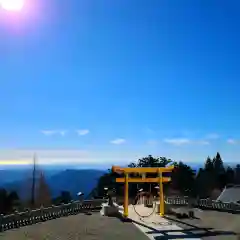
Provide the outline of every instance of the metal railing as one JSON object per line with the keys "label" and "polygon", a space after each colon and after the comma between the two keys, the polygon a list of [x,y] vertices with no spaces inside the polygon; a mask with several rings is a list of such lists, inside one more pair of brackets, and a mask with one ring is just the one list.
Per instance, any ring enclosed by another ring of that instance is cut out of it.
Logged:
{"label": "metal railing", "polygon": [[38,209],[25,211],[26,212],[16,212],[12,214],[8,215],[0,215],[0,232],[2,232],[10,229],[17,228],[28,225],[31,225],[36,223],[58,218],[65,216],[73,215],[87,211],[100,210],[101,208],[102,203],[106,201],[107,200],[101,199],[98,199],[94,200],[77,201],[66,204],[64,204],[57,206],[53,205],[50,207],[43,207]]}
{"label": "metal railing", "polygon": [[[191,200],[191,204],[193,207],[205,209],[223,211],[235,213],[240,213],[240,204],[231,202],[222,202],[209,199],[199,199],[197,200]],[[165,199],[165,203],[168,204],[172,205],[185,206],[190,204],[189,202],[189,198],[187,197],[166,197]]]}

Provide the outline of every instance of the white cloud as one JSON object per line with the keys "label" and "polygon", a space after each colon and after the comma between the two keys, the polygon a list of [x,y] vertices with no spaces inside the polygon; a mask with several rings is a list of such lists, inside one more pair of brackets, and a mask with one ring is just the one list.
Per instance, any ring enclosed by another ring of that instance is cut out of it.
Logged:
{"label": "white cloud", "polygon": [[112,140],[110,143],[117,145],[118,145],[122,144],[126,142],[126,140],[121,138],[117,138],[119,139]]}
{"label": "white cloud", "polygon": [[211,143],[209,141],[203,140],[199,140],[201,141],[196,141],[197,144],[202,145],[209,145]]}
{"label": "white cloud", "polygon": [[42,130],[41,133],[47,136],[50,136],[56,134],[56,131],[54,130]]}
{"label": "white cloud", "polygon": [[77,134],[81,136],[89,134],[90,131],[87,129],[79,129],[78,131],[77,129]]}
{"label": "white cloud", "polygon": [[227,143],[232,144],[232,145],[237,143],[237,141],[233,139],[227,139]]}
{"label": "white cloud", "polygon": [[203,140],[193,140],[186,138],[173,138],[171,139],[164,139],[164,142],[172,145],[179,146],[189,144],[205,145],[209,145],[210,143],[209,141]]}
{"label": "white cloud", "polygon": [[57,132],[62,136],[65,136],[67,132],[66,130],[61,130]]}
{"label": "white cloud", "polygon": [[154,146],[156,146],[158,143],[158,141],[154,140],[148,140],[147,143],[147,145]]}
{"label": "white cloud", "polygon": [[65,136],[67,132],[66,130],[43,130],[40,132],[46,136],[58,135]]}
{"label": "white cloud", "polygon": [[169,144],[176,145],[178,146],[187,144],[191,143],[190,139],[184,138],[174,138],[172,139],[164,139],[164,143],[165,142]]}
{"label": "white cloud", "polygon": [[218,139],[220,136],[219,135],[215,133],[210,133],[212,134],[209,134],[205,137],[208,139]]}

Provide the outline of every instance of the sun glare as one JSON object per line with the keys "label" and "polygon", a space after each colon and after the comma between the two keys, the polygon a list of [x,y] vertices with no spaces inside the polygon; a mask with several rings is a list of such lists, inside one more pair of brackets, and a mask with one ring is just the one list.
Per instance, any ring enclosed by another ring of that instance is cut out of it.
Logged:
{"label": "sun glare", "polygon": [[25,0],[0,0],[0,6],[4,9],[8,11],[21,11],[24,5]]}

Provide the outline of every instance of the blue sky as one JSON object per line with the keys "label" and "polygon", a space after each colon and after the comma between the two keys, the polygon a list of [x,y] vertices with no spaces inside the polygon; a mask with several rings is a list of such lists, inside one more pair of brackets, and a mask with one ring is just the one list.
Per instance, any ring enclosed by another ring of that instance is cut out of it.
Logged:
{"label": "blue sky", "polygon": [[213,156],[218,150],[226,161],[239,162],[240,150],[239,108],[240,98],[239,90],[240,62],[239,1],[207,0],[169,0],[160,1],[126,0],[106,1],[58,0],[29,0],[22,12],[12,13],[0,9],[0,109],[1,113],[0,136],[0,161],[21,160],[30,158],[35,150],[42,162],[108,162],[112,163],[127,162],[149,154],[171,157],[175,160],[202,162],[208,155]]}

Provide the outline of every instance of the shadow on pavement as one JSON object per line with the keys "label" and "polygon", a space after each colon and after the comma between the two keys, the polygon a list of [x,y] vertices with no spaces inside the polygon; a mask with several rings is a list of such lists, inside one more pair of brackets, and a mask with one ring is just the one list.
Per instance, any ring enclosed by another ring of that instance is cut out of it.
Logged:
{"label": "shadow on pavement", "polygon": [[[183,222],[179,220],[176,220],[168,217],[164,217],[167,219],[175,222],[178,223],[184,224],[191,228],[190,229],[172,230],[158,230],[152,227],[150,227],[143,223],[133,220],[130,219],[131,222],[137,224],[151,230],[146,232],[146,234],[156,234],[158,233],[164,235],[162,236],[157,236],[153,238],[156,240],[178,239],[187,238],[198,238],[216,236],[236,236],[237,234],[231,231],[216,231],[212,229],[214,228],[201,228],[194,225]],[[177,234],[176,236],[176,233],[184,233],[182,234]]]}

